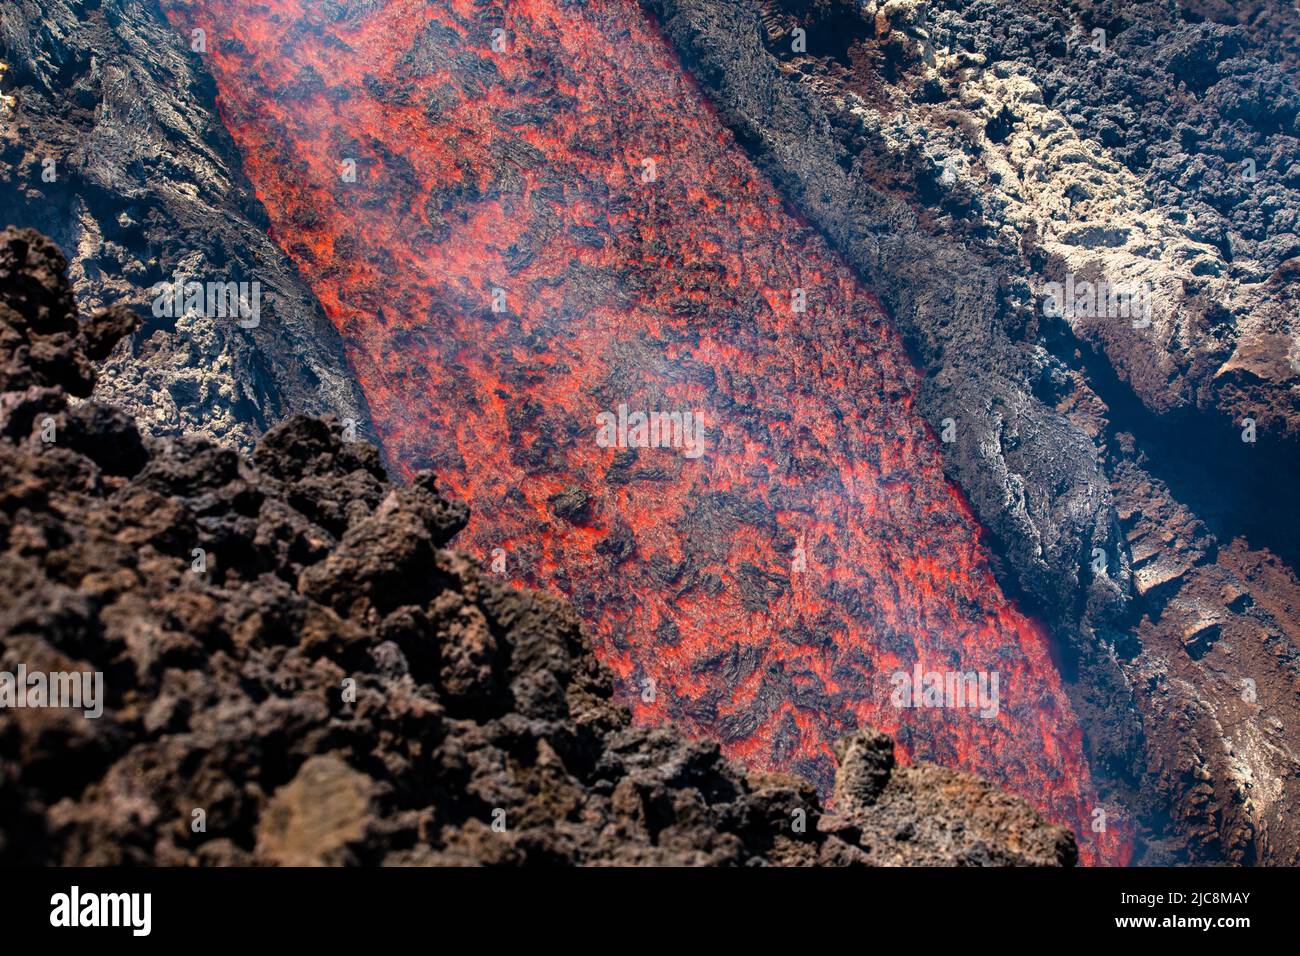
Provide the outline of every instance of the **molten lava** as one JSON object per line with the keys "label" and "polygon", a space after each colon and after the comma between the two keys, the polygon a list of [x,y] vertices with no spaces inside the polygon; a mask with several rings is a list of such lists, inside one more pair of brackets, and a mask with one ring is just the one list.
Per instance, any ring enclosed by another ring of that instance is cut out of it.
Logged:
{"label": "molten lava", "polygon": [[[430,467],[474,512],[457,545],[504,569],[514,583],[550,589],[573,600],[640,720],[674,720],[754,767],[792,769],[828,788],[833,738],[865,722],[897,736],[902,754],[968,769],[1007,785],[1077,831],[1085,861],[1124,862],[1129,850],[1118,832],[1092,833],[1094,793],[1077,723],[1048,655],[1044,634],[1002,596],[982,552],[976,520],[942,473],[936,440],[911,406],[919,378],[881,307],[819,237],[792,215],[709,108],[634,0],[579,4],[556,0],[379,0],[358,4],[289,0],[164,0],[171,23],[186,35],[203,27],[222,112],[281,245],[293,258],[339,329],[393,468],[405,475]],[[894,707],[892,674],[922,669],[998,674],[1001,701],[995,717],[971,709]],[[596,418],[625,404],[632,411],[690,411],[703,415],[705,449],[601,447]]]}

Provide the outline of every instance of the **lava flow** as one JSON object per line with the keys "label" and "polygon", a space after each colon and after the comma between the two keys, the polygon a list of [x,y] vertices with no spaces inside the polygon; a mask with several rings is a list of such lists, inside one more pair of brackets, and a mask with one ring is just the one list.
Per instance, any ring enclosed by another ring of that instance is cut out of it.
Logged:
{"label": "lava flow", "polygon": [[[1084,861],[1125,862],[1129,846],[1117,831],[1091,832],[1094,793],[1076,719],[1049,658],[1043,633],[1003,598],[982,552],[976,520],[942,474],[936,440],[911,406],[918,377],[881,308],[850,271],[784,204],[712,112],[634,0],[582,4],[557,0],[375,0],[362,4],[300,0],[164,0],[172,25],[186,36],[202,27],[222,112],[279,242],[295,261],[340,331],[391,465],[404,476],[428,467],[474,511],[457,544],[521,583],[570,597],[640,720],[674,720],[754,767],[795,770],[828,789],[833,738],[865,722],[897,736],[902,754],[971,770],[1007,785],[1077,831]],[[896,708],[892,675],[923,670],[997,675],[997,714],[962,707]],[[641,411],[688,411],[702,416],[704,447],[605,447],[596,416]]]}

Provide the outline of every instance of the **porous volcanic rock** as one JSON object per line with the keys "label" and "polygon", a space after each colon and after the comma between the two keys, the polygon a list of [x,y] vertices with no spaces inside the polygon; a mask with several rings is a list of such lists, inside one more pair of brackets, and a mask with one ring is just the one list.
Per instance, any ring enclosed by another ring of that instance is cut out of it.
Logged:
{"label": "porous volcanic rock", "polygon": [[1072,864],[1077,852],[1072,834],[972,775],[922,765],[896,770],[891,739],[865,728],[840,743],[835,813],[824,812],[811,785],[792,777],[746,773],[713,743],[690,741],[672,726],[638,727],[613,699],[614,679],[594,658],[572,609],[555,598],[507,587],[446,546],[468,518],[465,507],[443,499],[427,471],[402,488],[389,484],[373,446],[348,440],[339,420],[295,416],[269,430],[249,461],[202,438],[143,437],[123,411],[69,396],[87,394],[94,382],[90,362],[131,329],[131,314],[112,310],[78,323],[59,250],[32,231],[6,230],[0,237],[0,659],[4,671],[102,671],[103,714],[92,719],[73,709],[0,709],[0,862],[29,864],[587,864]]}

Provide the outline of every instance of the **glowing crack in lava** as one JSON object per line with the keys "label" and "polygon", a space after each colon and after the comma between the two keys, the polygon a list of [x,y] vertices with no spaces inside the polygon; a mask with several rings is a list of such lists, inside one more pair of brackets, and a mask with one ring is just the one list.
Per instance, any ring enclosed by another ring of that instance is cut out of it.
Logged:
{"label": "glowing crack in lava", "polygon": [[[1076,719],[1049,658],[1044,635],[1002,596],[982,552],[975,519],[942,474],[936,440],[911,406],[918,376],[880,306],[820,239],[788,211],[691,84],[663,39],[632,0],[483,2],[166,0],[164,6],[176,30],[205,29],[221,109],[281,245],[294,259],[341,333],[391,463],[403,476],[430,467],[474,512],[457,545],[491,562],[495,548],[513,581],[569,596],[640,720],[674,720],[754,767],[795,770],[829,789],[832,739],[863,722],[897,735],[901,754],[972,770],[1017,791],[1078,832],[1084,861],[1125,862],[1129,849],[1117,831],[1091,832],[1094,793]],[[596,416],[619,409],[699,412],[704,418],[705,454],[693,459],[680,448],[601,447]],[[970,709],[894,707],[891,674],[924,670],[997,674],[1000,694],[996,717]]]}

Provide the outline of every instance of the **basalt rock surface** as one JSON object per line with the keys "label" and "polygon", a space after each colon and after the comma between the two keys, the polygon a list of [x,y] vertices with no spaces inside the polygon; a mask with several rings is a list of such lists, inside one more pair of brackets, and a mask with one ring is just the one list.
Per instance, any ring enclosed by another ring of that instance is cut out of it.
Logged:
{"label": "basalt rock surface", "polygon": [[[1291,4],[857,0],[643,0],[751,154],[881,296],[928,372],[919,405],[937,431],[950,424],[944,462],[998,542],[1003,584],[1050,621],[1109,811],[1138,825],[1140,862],[1217,861],[1293,864],[1300,860],[1297,677],[1296,509],[1288,502],[1297,477],[1300,379],[1296,329],[1300,132],[1295,72],[1299,15]],[[1045,284],[1067,277],[1152,290],[1150,316],[1052,315],[1042,307]]]}
{"label": "basalt rock surface", "polygon": [[93,366],[136,321],[130,312],[112,309],[78,321],[58,250],[33,231],[6,230],[0,241],[0,670],[103,672],[103,716],[64,709],[0,709],[0,862],[29,864],[490,864],[1069,865],[1076,857],[1074,838],[1024,804],[971,775],[921,764],[895,769],[891,739],[864,728],[839,742],[834,811],[824,811],[812,786],[794,777],[747,773],[712,744],[689,740],[672,726],[638,727],[613,699],[614,680],[593,656],[573,611],[560,600],[504,585],[446,546],[467,520],[467,509],[440,496],[429,472],[402,487],[389,484],[372,445],[347,441],[339,420],[295,416],[269,430],[248,460],[201,437],[149,437],[118,408],[72,398],[92,390]]}
{"label": "basalt rock surface", "polygon": [[[96,396],[124,409],[152,434],[201,434],[247,452],[264,429],[292,413],[333,414],[358,421],[363,434],[371,434],[364,398],[346,370],[339,337],[285,255],[267,235],[267,223],[216,110],[214,85],[201,66],[201,42],[168,29],[155,4],[144,0],[17,0],[0,5],[0,77],[13,106],[0,116],[0,222],[39,228],[69,253],[74,290],[87,308],[125,302],[143,309],[149,320],[101,366]],[[154,287],[179,276],[188,281],[261,283],[259,326],[242,329],[233,319],[193,315],[153,316]]]}

